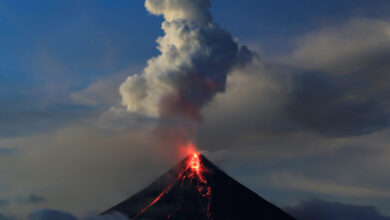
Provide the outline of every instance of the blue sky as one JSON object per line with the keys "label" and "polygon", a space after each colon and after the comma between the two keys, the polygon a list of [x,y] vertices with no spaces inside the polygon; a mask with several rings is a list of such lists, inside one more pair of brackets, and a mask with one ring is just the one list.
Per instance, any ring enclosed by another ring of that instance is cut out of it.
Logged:
{"label": "blue sky", "polygon": [[[389,143],[389,66],[386,62],[390,56],[390,2],[386,0],[271,1],[267,0],[213,0],[211,12],[215,21],[259,57],[257,61],[240,71],[253,74],[230,73],[225,93],[217,95],[202,111],[205,119],[199,129],[199,143],[220,166],[261,195],[282,207],[294,205],[308,197],[360,206],[374,206],[383,213],[390,215],[390,178],[386,168],[390,154]],[[138,190],[172,165],[172,161],[158,160],[158,153],[154,153],[151,130],[156,123],[155,119],[126,112],[121,103],[119,87],[128,76],[141,73],[150,58],[159,55],[156,39],[164,34],[160,27],[164,17],[151,15],[145,8],[142,0],[34,1],[5,1],[0,3],[0,167],[0,201],[7,201],[0,208],[0,214],[11,216],[18,214],[26,215],[37,208],[48,208],[64,210],[79,216],[106,208]],[[94,167],[101,169],[111,177],[91,189],[87,187],[105,176]],[[34,195],[45,198],[36,203],[30,204],[19,202]],[[100,202],[76,207],[70,202],[77,199],[84,202],[91,200]],[[71,183],[58,183],[57,178],[72,179]],[[146,173],[139,171],[140,167],[145,167]],[[96,190],[102,194],[94,196]],[[134,178],[126,177],[127,172]]]}

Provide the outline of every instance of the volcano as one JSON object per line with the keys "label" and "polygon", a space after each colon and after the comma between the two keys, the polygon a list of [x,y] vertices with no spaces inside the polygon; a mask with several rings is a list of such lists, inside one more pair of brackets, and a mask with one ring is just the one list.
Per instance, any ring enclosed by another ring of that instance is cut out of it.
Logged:
{"label": "volcano", "polygon": [[102,215],[119,212],[135,220],[141,220],[145,219],[154,220],[236,220],[251,219],[274,220],[293,220],[294,218],[290,216],[272,204],[268,202],[229,176],[203,156],[196,153],[187,157],[177,165],[150,185],[128,199],[102,213]]}

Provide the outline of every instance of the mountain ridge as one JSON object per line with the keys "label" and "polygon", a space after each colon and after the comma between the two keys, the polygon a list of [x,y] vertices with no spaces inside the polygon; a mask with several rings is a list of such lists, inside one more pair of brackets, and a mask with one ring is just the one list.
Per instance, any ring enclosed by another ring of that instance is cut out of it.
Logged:
{"label": "mountain ridge", "polygon": [[237,181],[232,178],[202,155],[194,154],[188,156],[178,164],[147,187],[122,202],[102,213],[102,215],[117,212],[124,214],[133,219],[172,220],[239,220],[248,218],[276,220],[293,220],[294,218],[290,216],[280,209],[267,201]]}

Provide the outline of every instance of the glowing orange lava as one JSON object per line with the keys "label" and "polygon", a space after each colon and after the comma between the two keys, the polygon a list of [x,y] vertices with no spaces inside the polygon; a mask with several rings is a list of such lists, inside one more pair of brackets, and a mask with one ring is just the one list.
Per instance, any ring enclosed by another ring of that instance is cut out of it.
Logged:
{"label": "glowing orange lava", "polygon": [[[140,215],[147,211],[148,209],[154,205],[163,197],[178,183],[182,191],[184,182],[189,180],[196,188],[200,196],[204,198],[207,198],[208,202],[207,206],[205,209],[208,220],[212,220],[210,211],[211,199],[212,192],[211,187],[208,182],[205,176],[205,172],[208,172],[202,163],[200,157],[201,157],[199,153],[196,152],[191,154],[191,159],[190,157],[185,168],[181,172],[173,183],[167,187],[150,203],[135,216],[134,219],[139,219]],[[169,219],[176,213],[170,213],[167,218]],[[182,204],[181,203],[177,211],[181,209]]]}
{"label": "glowing orange lava", "polygon": [[191,168],[197,172],[199,171],[200,165],[199,157],[197,153],[194,153],[192,158],[190,162],[191,166]]}
{"label": "glowing orange lava", "polygon": [[199,155],[197,151],[197,147],[195,143],[192,141],[184,141],[178,145],[178,155],[181,157],[185,157],[189,155],[192,155],[196,153]]}
{"label": "glowing orange lava", "polygon": [[198,180],[196,181],[200,182],[204,184],[207,184],[207,182],[204,177],[203,174],[206,170],[203,167],[200,161],[199,154],[200,153],[193,153],[191,160],[190,159],[187,168],[188,171],[189,169],[189,173],[188,177],[193,180]]}

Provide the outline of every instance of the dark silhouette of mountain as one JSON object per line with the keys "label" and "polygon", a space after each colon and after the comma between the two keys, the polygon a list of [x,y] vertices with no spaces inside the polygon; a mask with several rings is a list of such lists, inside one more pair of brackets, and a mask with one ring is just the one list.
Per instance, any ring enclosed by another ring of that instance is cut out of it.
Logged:
{"label": "dark silhouette of mountain", "polygon": [[149,186],[139,192],[128,199],[108,210],[102,213],[102,215],[116,212],[122,213],[133,219],[169,220],[241,220],[250,219],[273,220],[293,220],[294,218],[290,216],[280,209],[265,200],[247,188],[230,177],[209,161],[202,155],[193,154],[187,157],[176,166]]}

